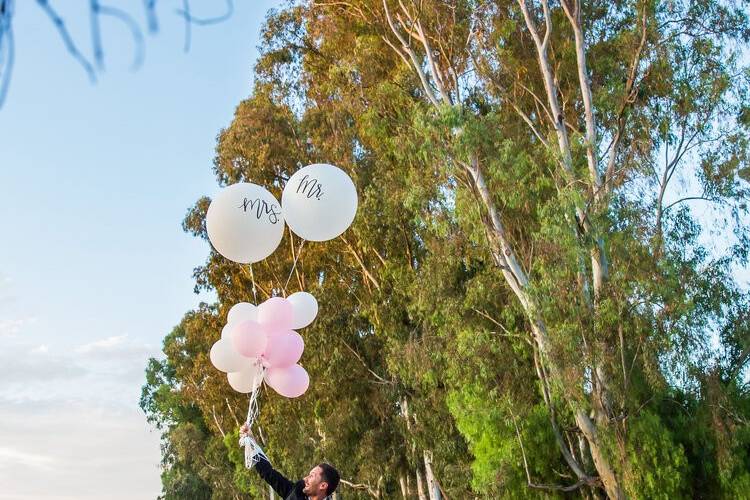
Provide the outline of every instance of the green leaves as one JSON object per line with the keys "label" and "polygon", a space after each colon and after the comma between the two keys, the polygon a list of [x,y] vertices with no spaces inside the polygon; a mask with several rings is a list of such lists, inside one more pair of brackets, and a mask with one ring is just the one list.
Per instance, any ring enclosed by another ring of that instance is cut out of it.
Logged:
{"label": "green leaves", "polygon": [[[747,300],[733,274],[748,256],[748,80],[739,55],[749,32],[744,11],[716,1],[583,3],[581,12],[598,142],[594,147],[600,174],[611,184],[611,192],[595,191],[589,172],[586,124],[572,30],[560,4],[551,4],[550,58],[562,114],[552,118],[535,46],[516,2],[460,1],[403,5],[419,20],[434,51],[435,64],[454,79],[454,105],[430,106],[418,75],[387,42],[394,43],[379,0],[359,0],[348,3],[290,5],[268,15],[252,95],[238,105],[232,122],[218,136],[214,169],[220,185],[246,180],[265,185],[278,195],[287,177],[301,165],[321,160],[339,165],[355,179],[360,199],[358,218],[343,237],[323,244],[306,243],[288,287],[284,286],[300,241],[289,232],[276,253],[250,270],[211,254],[195,272],[196,288],[215,292],[218,302],[189,313],[165,341],[165,359],[150,361],[141,406],[164,433],[165,492],[193,491],[195,495],[260,494],[259,483],[244,471],[234,435],[246,403],[209,364],[206,356],[231,304],[258,298],[305,289],[315,295],[321,307],[317,321],[302,332],[307,346],[302,361],[312,378],[308,395],[290,402],[263,392],[258,430],[274,463],[289,476],[306,472],[316,462],[327,459],[339,467],[345,480],[366,484],[383,498],[397,498],[408,477],[413,492],[426,449],[433,454],[433,468],[448,497],[537,497],[527,483],[570,485],[577,481],[554,436],[553,421],[560,429],[563,443],[589,475],[598,473],[571,408],[600,412],[596,426],[624,489],[634,497],[734,496],[747,481],[750,398],[747,389]],[[496,234],[466,166],[479,165],[511,246],[530,282],[526,288],[549,335],[548,351],[541,353],[532,333],[529,312],[508,284]],[[194,236],[203,237],[207,198],[199,199],[182,224]],[[594,296],[591,257],[601,250],[607,255],[608,274]],[[563,125],[570,145],[570,170],[558,146],[558,123]],[[426,57],[415,33],[410,39],[417,58]],[[347,498],[366,498],[365,490],[343,490]],[[556,380],[541,370],[552,363],[560,369]],[[538,26],[544,31],[543,10],[535,3]],[[726,252],[710,244],[727,237]],[[714,220],[704,214],[704,203],[713,208]]]}

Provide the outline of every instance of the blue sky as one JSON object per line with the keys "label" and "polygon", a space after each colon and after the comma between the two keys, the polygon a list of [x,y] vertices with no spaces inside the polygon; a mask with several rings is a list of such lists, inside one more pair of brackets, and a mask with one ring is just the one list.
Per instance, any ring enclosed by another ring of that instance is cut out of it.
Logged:
{"label": "blue sky", "polygon": [[[146,358],[159,354],[162,337],[203,298],[193,294],[192,269],[206,258],[208,245],[182,232],[180,224],[187,209],[201,196],[218,190],[210,169],[217,132],[230,123],[236,104],[249,94],[260,25],[268,9],[279,3],[271,0],[236,2],[234,15],[222,25],[193,28],[191,52],[183,53],[183,23],[173,12],[183,2],[162,0],[159,4],[160,32],[146,37],[144,65],[136,72],[129,71],[134,48],[128,33],[114,20],[103,24],[106,69],[95,85],[66,51],[56,31],[35,2],[16,1],[16,63],[7,101],[0,111],[0,443],[0,500],[154,499],[159,491],[159,435],[149,429],[137,405]],[[54,1],[84,53],[91,54],[85,2]],[[192,1],[196,15],[217,15],[224,2]],[[111,0],[129,12],[144,26],[140,2]],[[750,275],[746,269],[737,271],[745,285]]]}
{"label": "blue sky", "polygon": [[[131,72],[132,42],[128,32],[112,19],[103,25],[106,68],[95,85],[65,49],[49,20],[34,2],[16,2],[15,22],[16,62],[7,100],[0,112],[0,371],[0,499],[155,498],[160,489],[158,435],[150,432],[137,405],[146,358],[158,354],[162,338],[202,298],[193,294],[192,269],[206,258],[208,245],[182,232],[180,222],[195,199],[218,190],[210,168],[217,132],[230,123],[236,104],[250,92],[260,24],[273,1],[236,2],[234,16],[221,25],[193,28],[191,52],[183,53],[183,22],[173,13],[181,1],[159,1],[160,32],[146,37],[144,66]],[[84,54],[91,54],[87,18],[81,2],[54,2]],[[193,1],[194,15],[216,16],[223,9],[223,2]],[[144,26],[140,1],[118,3]]]}

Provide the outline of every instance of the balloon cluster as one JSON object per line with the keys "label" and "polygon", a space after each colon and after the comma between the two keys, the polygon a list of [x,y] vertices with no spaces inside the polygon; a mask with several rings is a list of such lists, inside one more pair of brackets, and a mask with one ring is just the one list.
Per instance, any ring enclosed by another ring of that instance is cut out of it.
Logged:
{"label": "balloon cluster", "polygon": [[[281,205],[266,188],[250,183],[238,183],[226,187],[212,200],[206,215],[206,229],[213,248],[227,259],[241,264],[261,261],[273,253],[282,240],[285,222],[302,240],[325,241],[337,237],[349,227],[355,216],[358,202],[355,184],[343,170],[328,164],[314,164],[303,167],[293,174],[284,186]],[[304,349],[304,340],[295,330],[311,324],[317,314],[317,300],[307,292],[298,292],[286,298],[274,297],[257,306],[243,302],[231,307],[221,338],[211,347],[210,358],[215,367],[228,374],[229,385],[239,392],[252,394],[250,407],[263,380],[279,394],[291,398],[303,395],[309,384],[309,375],[298,363]]]}
{"label": "balloon cluster", "polygon": [[304,350],[304,340],[295,330],[309,325],[316,317],[318,310],[317,300],[308,292],[296,292],[287,298],[273,297],[257,306],[244,302],[234,305],[230,310],[221,337],[211,348],[210,359],[213,365],[221,371],[226,372],[230,386],[238,392],[249,393],[257,390],[263,380],[280,395],[291,398],[301,396],[309,387],[309,375],[298,363]]}
{"label": "balloon cluster", "polygon": [[352,222],[356,213],[358,200],[354,183],[343,170],[328,164],[313,164],[301,168],[290,177],[283,190],[281,205],[266,188],[250,183],[236,183],[225,188],[211,202],[206,217],[206,227],[209,238],[215,249],[227,259],[240,263],[251,263],[261,261],[273,253],[280,243],[283,236],[285,221],[294,233],[305,240],[314,241],[324,241],[332,239],[343,233]]}

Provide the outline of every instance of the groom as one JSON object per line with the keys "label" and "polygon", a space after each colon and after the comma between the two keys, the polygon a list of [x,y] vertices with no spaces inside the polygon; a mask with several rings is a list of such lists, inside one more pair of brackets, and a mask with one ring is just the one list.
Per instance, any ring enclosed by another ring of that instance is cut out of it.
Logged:
{"label": "groom", "polygon": [[250,436],[249,428],[246,423],[240,429],[240,445],[253,448],[249,453],[246,449],[246,457],[250,456],[257,461],[255,468],[263,480],[271,486],[282,499],[289,500],[323,500],[330,497],[337,488],[339,481],[339,473],[335,468],[325,462],[314,467],[305,478],[294,483],[274,469],[261,449]]}

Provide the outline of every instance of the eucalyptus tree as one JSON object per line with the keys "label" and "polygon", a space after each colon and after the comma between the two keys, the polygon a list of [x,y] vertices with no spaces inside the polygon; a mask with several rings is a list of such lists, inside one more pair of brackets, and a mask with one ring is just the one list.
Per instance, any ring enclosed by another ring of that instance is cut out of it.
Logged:
{"label": "eucalyptus tree", "polygon": [[[308,396],[292,402],[266,396],[259,423],[272,459],[295,471],[321,455],[341,465],[347,494],[371,497],[524,497],[576,493],[589,497],[733,497],[750,488],[747,295],[732,275],[747,259],[747,73],[740,63],[748,33],[745,11],[722,1],[581,3],[573,2],[320,0],[291,3],[267,17],[252,96],[240,104],[231,125],[219,134],[215,170],[220,185],[249,180],[268,187],[278,195],[287,177],[299,166],[318,161],[340,164],[356,181],[361,207],[351,231],[326,244],[303,243],[290,233],[273,256],[252,268],[229,263],[214,253],[195,272],[197,287],[216,291],[219,303],[204,310],[205,329],[194,329],[167,354],[178,375],[165,383],[197,408],[208,436],[230,436],[242,404],[206,360],[229,306],[305,288],[321,302],[321,315],[306,335],[305,365],[313,380]],[[240,461],[228,437],[229,456],[202,454],[222,474],[200,476],[219,492],[220,480]],[[204,218],[209,199],[201,199],[186,216],[184,229],[205,238]],[[239,465],[235,478],[236,491],[258,488]]]}
{"label": "eucalyptus tree", "polygon": [[[483,1],[410,2],[375,1],[310,2],[306,28],[317,45],[325,48],[347,39],[349,48],[372,42],[379,45],[381,58],[393,57],[391,82],[408,70],[413,78],[403,93],[414,100],[411,134],[400,134],[399,141],[413,143],[425,175],[443,175],[442,189],[459,199],[465,188],[483,209],[463,211],[456,201],[456,215],[484,232],[484,246],[524,316],[540,392],[548,409],[550,430],[574,481],[564,485],[538,484],[531,476],[524,456],[528,486],[549,490],[602,489],[613,499],[644,493],[648,481],[637,451],[656,442],[653,460],[664,465],[654,472],[661,491],[685,492],[687,471],[682,446],[671,439],[670,423],[650,413],[649,403],[671,389],[695,391],[717,362],[707,339],[726,326],[725,311],[742,309],[743,294],[732,278],[733,266],[747,263],[746,70],[739,64],[749,31],[744,8],[719,1],[582,3],[570,0],[501,2]],[[717,254],[708,252],[700,235],[712,232],[714,222],[699,218],[696,201],[715,206],[729,244]],[[368,66],[347,67],[371,109],[383,104],[373,99]],[[722,418],[738,423],[747,422],[729,410]],[[735,378],[746,365],[746,357],[738,357]],[[685,193],[673,184],[682,178]],[[348,30],[336,17],[350,20]]]}

